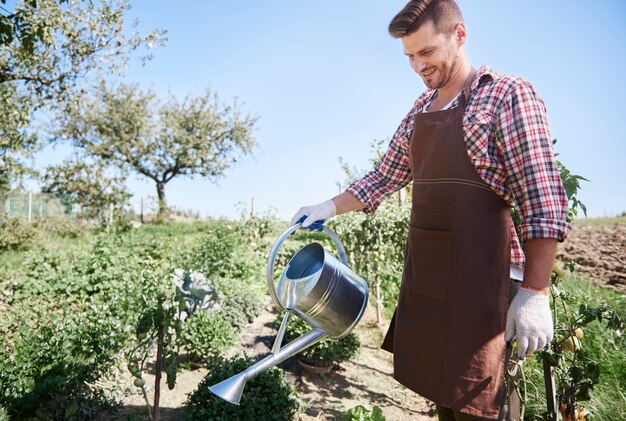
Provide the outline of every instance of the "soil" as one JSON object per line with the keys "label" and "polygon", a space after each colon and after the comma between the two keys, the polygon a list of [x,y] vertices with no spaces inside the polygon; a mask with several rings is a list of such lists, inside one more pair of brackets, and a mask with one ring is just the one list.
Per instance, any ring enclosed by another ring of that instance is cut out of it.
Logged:
{"label": "soil", "polygon": [[[356,330],[362,343],[362,349],[357,358],[333,368],[332,372],[322,375],[305,373],[294,357],[281,364],[287,378],[296,388],[301,401],[301,411],[297,419],[303,421],[336,419],[346,410],[361,405],[370,410],[375,405],[381,408],[386,419],[395,421],[412,420],[428,420],[436,418],[433,404],[405,388],[393,379],[392,355],[379,348],[387,326],[377,327],[373,308],[369,308]],[[557,259],[563,262],[576,261],[578,271],[593,282],[626,293],[626,224],[587,225],[583,223],[575,227],[567,240],[558,246]],[[244,353],[259,358],[269,353],[276,333],[270,324],[277,316],[275,307],[268,302],[263,312],[254,322],[243,329],[239,341],[231,351],[231,355]],[[184,420],[183,407],[189,393],[193,392],[206,373],[204,367],[193,370],[179,373],[175,389],[169,391],[164,380],[161,389],[161,420]],[[124,402],[125,409],[138,414],[145,413],[144,397],[137,392],[127,396]],[[148,385],[154,384],[154,375],[148,374],[144,376]],[[149,389],[149,398],[152,403],[152,390]]]}
{"label": "soil", "polygon": [[626,224],[589,225],[584,222],[574,228],[565,242],[558,245],[557,259],[563,262],[574,261],[576,265],[576,271],[580,273],[586,278],[599,285],[611,288],[626,294]]}

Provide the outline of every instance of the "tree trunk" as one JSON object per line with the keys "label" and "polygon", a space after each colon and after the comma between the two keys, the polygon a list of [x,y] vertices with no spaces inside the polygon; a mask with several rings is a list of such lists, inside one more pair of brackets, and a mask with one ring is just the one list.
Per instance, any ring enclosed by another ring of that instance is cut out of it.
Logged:
{"label": "tree trunk", "polygon": [[163,326],[160,326],[158,331],[157,338],[157,353],[155,367],[155,378],[154,401],[154,416],[153,420],[158,421],[160,416],[160,387],[162,375],[163,344],[164,338],[164,330]]}
{"label": "tree trunk", "polygon": [[166,201],[165,197],[165,193],[164,189],[165,185],[164,183],[159,181],[156,184],[159,208],[157,218],[158,221],[163,221],[167,218],[168,210]]}

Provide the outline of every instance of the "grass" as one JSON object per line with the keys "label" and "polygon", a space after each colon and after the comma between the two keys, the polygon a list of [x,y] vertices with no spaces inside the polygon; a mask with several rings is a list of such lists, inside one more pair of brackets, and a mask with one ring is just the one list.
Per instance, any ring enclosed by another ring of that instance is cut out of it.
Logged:
{"label": "grass", "polygon": [[[620,421],[626,419],[626,347],[626,339],[607,328],[605,323],[594,321],[584,328],[585,337],[582,341],[582,348],[586,354],[600,366],[600,381],[591,392],[591,400],[587,402],[579,402],[580,406],[584,407],[591,412],[591,419],[611,421]],[[623,320],[626,316],[626,295],[618,293],[608,289],[599,287],[578,276],[570,275],[564,281],[562,289],[566,289],[575,299],[568,306],[575,315],[581,302],[594,307],[604,303],[619,314]],[[527,359],[524,370],[528,380],[532,383],[528,387],[529,399],[526,411],[525,420],[535,420],[544,419],[544,412],[546,408],[542,368],[539,358]]]}
{"label": "grass", "polygon": [[575,220],[575,225],[580,226],[595,226],[618,225],[626,225],[626,214],[614,217],[590,218],[579,218]]}

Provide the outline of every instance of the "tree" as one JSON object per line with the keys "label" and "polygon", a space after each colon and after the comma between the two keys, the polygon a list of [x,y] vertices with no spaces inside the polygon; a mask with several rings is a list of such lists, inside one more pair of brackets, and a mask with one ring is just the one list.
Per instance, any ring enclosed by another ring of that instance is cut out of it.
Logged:
{"label": "tree", "polygon": [[128,200],[130,195],[126,190],[124,184],[124,177],[120,175],[107,175],[107,166],[100,162],[88,162],[78,158],[67,160],[60,165],[47,167],[43,176],[42,192],[51,193],[59,197],[65,205],[79,204],[84,215],[90,218],[96,218],[103,226],[107,224],[107,216],[111,205],[119,210]]}
{"label": "tree", "polygon": [[0,110],[2,110],[2,118],[0,118],[0,194],[10,189],[12,181],[20,178],[29,171],[23,160],[36,149],[36,137],[23,130],[30,120],[30,99],[19,94],[14,84],[0,84]]}
{"label": "tree", "polygon": [[93,97],[84,97],[67,113],[61,123],[60,135],[71,140],[75,145],[89,155],[113,163],[141,174],[154,182],[159,202],[159,218],[165,218],[167,211],[164,186],[175,177],[200,175],[214,181],[223,176],[226,169],[238,161],[239,156],[251,153],[255,143],[251,133],[257,118],[242,114],[236,102],[232,105],[220,104],[218,96],[208,89],[197,97],[187,96],[182,103],[172,96],[166,101],[159,100],[151,90],[142,91],[135,85],[121,84],[114,89],[102,84]]}
{"label": "tree", "polygon": [[[22,159],[35,151],[38,143],[32,128],[31,118],[34,110],[45,106],[50,113],[42,114],[46,119],[55,113],[64,113],[66,102],[71,102],[77,93],[86,88],[85,80],[98,80],[104,75],[118,74],[122,73],[132,52],[144,46],[149,48],[163,44],[165,32],[156,30],[142,37],[136,33],[127,36],[124,23],[125,15],[130,6],[127,0],[104,0],[96,2],[73,0],[25,0],[17,3],[12,11],[7,9],[6,0],[0,0],[0,104],[5,121],[0,121],[0,188],[5,188],[27,171]],[[141,59],[146,60],[152,56],[148,55]]]}

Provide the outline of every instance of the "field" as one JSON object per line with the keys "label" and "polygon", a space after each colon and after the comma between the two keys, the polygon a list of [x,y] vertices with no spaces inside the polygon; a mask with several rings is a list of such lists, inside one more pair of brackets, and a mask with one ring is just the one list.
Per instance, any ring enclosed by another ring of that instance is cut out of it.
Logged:
{"label": "field", "polygon": [[[148,419],[143,389],[132,384],[136,377],[127,369],[133,350],[142,344],[141,322],[151,310],[167,308],[162,302],[155,307],[155,298],[170,288],[172,272],[177,268],[202,272],[220,292],[220,301],[241,295],[251,297],[247,307],[256,309],[252,318],[234,330],[232,341],[219,349],[215,342],[200,349],[224,356],[260,356],[269,353],[276,331],[277,310],[265,292],[264,270],[269,248],[285,226],[280,221],[262,219],[239,222],[220,221],[191,224],[176,224],[86,233],[73,238],[43,237],[29,250],[0,254],[3,270],[0,276],[0,403],[16,420],[37,417],[44,419]],[[387,324],[377,326],[375,309],[371,304],[356,331],[362,345],[356,357],[337,365],[326,375],[305,374],[294,357],[280,365],[295,391],[300,407],[294,419],[307,420],[336,419],[359,404],[370,410],[377,405],[388,420],[434,420],[434,406],[394,381],[391,355],[379,349]],[[576,260],[578,270],[564,281],[571,295],[592,305],[608,303],[622,316],[626,315],[624,257],[626,229],[621,218],[607,221],[584,221],[577,225],[568,241],[558,247],[560,261]],[[596,323],[587,327],[583,347],[603,366],[602,377],[586,407],[591,410],[593,419],[618,420],[626,418],[624,396],[619,393],[626,388],[625,342]],[[196,343],[192,337],[176,355],[176,386],[169,391],[164,373],[161,383],[161,419],[185,420],[184,404],[208,372],[202,359],[190,357]],[[527,370],[531,384],[526,419],[539,419],[544,404],[538,363],[529,359]],[[141,376],[150,402],[154,393],[156,347],[153,342],[145,350]],[[281,265],[301,246],[319,238],[314,235],[301,234],[288,241],[278,260]],[[173,332],[179,327],[174,321],[165,327]],[[164,355],[176,348],[171,342]]]}

